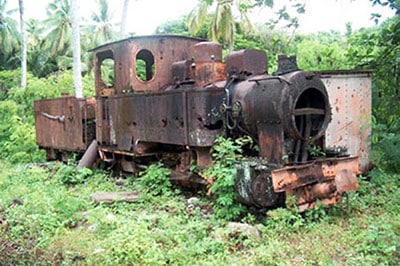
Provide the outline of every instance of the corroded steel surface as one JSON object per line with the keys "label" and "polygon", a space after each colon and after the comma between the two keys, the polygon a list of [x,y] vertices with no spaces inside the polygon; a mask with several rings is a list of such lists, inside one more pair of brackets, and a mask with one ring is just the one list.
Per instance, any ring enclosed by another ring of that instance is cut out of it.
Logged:
{"label": "corroded steel surface", "polygon": [[[297,71],[281,77],[262,75],[256,76],[233,86],[232,97],[232,103],[240,103],[242,115],[238,119],[238,123],[249,132],[256,132],[255,138],[258,139],[260,148],[260,155],[266,157],[268,161],[275,163],[283,163],[282,157],[286,154],[291,157],[290,160],[303,162],[308,160],[308,144],[321,138],[325,132],[331,117],[330,107],[326,90],[321,81],[312,72],[303,72]],[[284,136],[293,140],[287,143],[288,147],[284,147]]]}
{"label": "corroded steel surface", "polygon": [[248,205],[254,205],[263,208],[270,207],[277,204],[283,193],[278,193],[273,190],[271,172],[278,166],[269,164],[259,159],[249,158],[238,164],[236,166],[237,175],[236,176],[235,189],[238,195],[238,200],[242,203]]}
{"label": "corroded steel surface", "polygon": [[[115,94],[119,94],[134,91],[156,91],[174,83],[171,67],[174,62],[191,59],[194,55],[193,46],[202,41],[202,39],[179,36],[170,36],[156,35],[154,36],[143,36],[133,37],[125,40],[104,45],[92,50],[96,53],[95,62],[96,70],[96,85],[97,95],[101,95],[104,87],[101,78],[101,72],[100,68],[102,60],[106,58],[114,58],[115,77],[114,86]],[[150,80],[143,80],[138,77],[136,62],[136,61],[144,59],[149,61],[152,73]],[[149,51],[144,54],[143,51]]]}
{"label": "corroded steel surface", "polygon": [[95,103],[93,99],[78,99],[74,97],[61,97],[63,98],[50,99],[35,101],[34,106],[37,143],[40,147],[57,149],[71,151],[84,151],[94,138],[94,130],[95,132],[93,121],[94,117],[94,107]]}
{"label": "corroded steel surface", "polygon": [[320,73],[322,80],[327,88],[330,103],[332,107],[332,120],[327,129],[326,134],[326,147],[340,146],[347,148],[350,155],[359,156],[360,160],[360,170],[365,173],[370,169],[371,131],[371,72],[365,71],[326,71]]}
{"label": "corroded steel surface", "polygon": [[326,204],[331,204],[341,201],[341,192],[356,190],[358,187],[357,175],[360,174],[358,157],[345,157],[343,158],[329,158],[312,162],[304,165],[289,166],[272,171],[272,179],[273,187],[275,192],[284,192],[296,196],[296,203],[301,211],[314,206],[317,199]]}
{"label": "corroded steel surface", "polygon": [[145,93],[111,97],[106,101],[109,103],[110,131],[115,133],[110,135],[109,144],[106,139],[100,139],[107,144],[111,145],[115,143],[118,145],[118,149],[129,151],[134,150],[136,145],[142,142],[152,142],[179,145],[186,145],[202,147],[205,146],[211,147],[216,137],[224,131],[222,118],[219,110],[225,92],[220,88],[213,89],[192,90],[180,89],[155,93]]}
{"label": "corroded steel surface", "polygon": [[258,50],[253,50],[245,49],[247,50],[242,50],[230,53],[227,57],[226,62],[226,66],[227,72],[230,76],[235,75],[247,75],[245,76],[253,75],[257,75],[266,74],[267,72],[268,61],[265,52]]}

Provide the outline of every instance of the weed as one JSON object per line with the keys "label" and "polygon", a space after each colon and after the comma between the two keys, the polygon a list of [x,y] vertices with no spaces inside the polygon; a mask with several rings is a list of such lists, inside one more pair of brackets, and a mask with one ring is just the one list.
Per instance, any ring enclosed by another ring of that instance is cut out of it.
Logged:
{"label": "weed", "polygon": [[162,163],[158,161],[158,163],[150,165],[147,169],[139,174],[140,177],[139,182],[141,190],[152,196],[156,196],[168,194],[168,195],[172,193],[171,187],[171,183],[169,177],[171,170],[163,167]]}
{"label": "weed", "polygon": [[217,138],[213,147],[214,151],[212,155],[213,157],[213,164],[200,174],[207,179],[210,184],[211,183],[209,193],[216,196],[214,207],[214,211],[217,217],[229,220],[237,219],[242,214],[245,209],[245,207],[236,201],[236,194],[234,189],[236,176],[236,169],[234,166],[242,156],[242,146],[252,142],[251,138],[241,138],[234,140],[221,137]]}
{"label": "weed", "polygon": [[74,185],[83,183],[85,180],[93,175],[93,171],[92,170],[88,168],[84,168],[76,169],[76,165],[69,161],[68,164],[65,164],[60,167],[56,173],[55,176],[62,184],[70,185]]}

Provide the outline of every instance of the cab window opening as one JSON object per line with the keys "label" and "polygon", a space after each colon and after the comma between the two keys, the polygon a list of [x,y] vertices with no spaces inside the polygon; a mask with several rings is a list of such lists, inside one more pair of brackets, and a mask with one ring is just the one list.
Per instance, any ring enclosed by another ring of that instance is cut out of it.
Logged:
{"label": "cab window opening", "polygon": [[152,53],[148,50],[147,49],[143,49],[138,52],[136,56],[136,75],[139,80],[143,81],[147,81],[151,80],[154,76],[155,68],[154,61],[154,57]]}

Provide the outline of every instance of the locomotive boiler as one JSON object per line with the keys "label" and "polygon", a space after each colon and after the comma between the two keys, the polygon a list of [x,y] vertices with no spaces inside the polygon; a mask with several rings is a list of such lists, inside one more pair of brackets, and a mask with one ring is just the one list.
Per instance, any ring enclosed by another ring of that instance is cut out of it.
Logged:
{"label": "locomotive boiler", "polygon": [[264,51],[247,49],[230,53],[223,62],[221,45],[201,39],[181,36],[156,35],[135,37],[103,45],[94,49],[96,99],[78,99],[71,97],[35,101],[35,114],[38,145],[47,151],[47,159],[59,159],[69,152],[86,152],[83,161],[98,154],[103,161],[118,165],[125,171],[136,172],[149,162],[161,160],[173,170],[171,176],[172,181],[184,184],[204,184],[205,180],[190,171],[192,162],[200,169],[212,164],[211,149],[218,136],[234,138],[251,136],[259,150],[245,149],[245,160],[237,164],[236,191],[240,202],[262,208],[275,206],[283,195],[294,195],[301,211],[314,206],[317,200],[329,205],[340,201],[343,192],[357,189],[358,157],[335,154],[330,158],[315,159],[311,150],[325,151],[325,131],[331,119],[331,109],[326,88],[316,73],[299,70],[294,58],[280,56],[276,73],[268,74],[267,56]]}

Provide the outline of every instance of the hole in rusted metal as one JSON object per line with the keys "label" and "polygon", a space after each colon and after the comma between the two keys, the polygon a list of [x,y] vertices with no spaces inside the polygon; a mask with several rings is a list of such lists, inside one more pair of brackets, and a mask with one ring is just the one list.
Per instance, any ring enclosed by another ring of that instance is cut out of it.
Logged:
{"label": "hole in rusted metal", "polygon": [[146,49],[142,49],[137,53],[136,58],[136,75],[139,80],[144,81],[148,81],[152,79],[154,75],[155,68],[154,61],[154,57],[152,53],[148,50]]}
{"label": "hole in rusted metal", "polygon": [[206,128],[210,130],[218,130],[222,128],[223,126],[223,121],[221,120],[216,121],[215,123],[208,125],[204,125],[205,127]]}
{"label": "hole in rusted metal", "polygon": [[115,76],[114,65],[114,59],[110,58],[105,58],[101,63],[101,77],[102,85],[107,88],[111,88],[114,87],[114,80]]}

